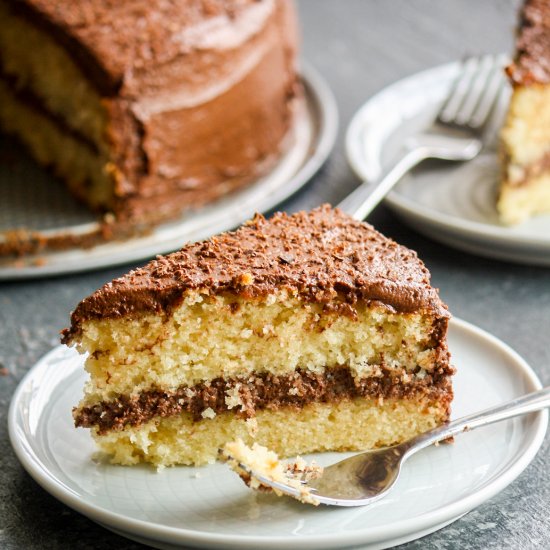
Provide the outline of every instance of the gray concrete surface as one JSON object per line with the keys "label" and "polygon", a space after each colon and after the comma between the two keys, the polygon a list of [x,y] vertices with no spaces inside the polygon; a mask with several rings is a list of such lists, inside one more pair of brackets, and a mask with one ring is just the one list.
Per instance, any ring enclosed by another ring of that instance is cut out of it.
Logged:
{"label": "gray concrete surface", "polygon": [[[289,211],[311,207],[325,201],[336,203],[358,183],[345,162],[342,137],[353,112],[371,95],[396,80],[425,68],[476,53],[510,51],[517,3],[509,0],[303,0],[299,2],[304,38],[303,55],[324,74],[336,95],[341,117],[340,139],[327,165],[301,193],[282,206]],[[139,549],[144,547],[115,535],[58,502],[35,483],[17,462],[9,443],[7,433],[7,407],[18,382],[38,358],[58,342],[58,332],[68,323],[68,314],[78,301],[103,283],[126,271],[130,266],[86,274],[47,280],[0,285],[0,446],[0,548],[15,549],[117,548],[121,550]],[[546,386],[550,383],[550,270],[488,260],[452,250],[414,233],[395,219],[383,206],[368,219],[387,235],[416,250],[432,272],[434,283],[454,314],[493,333],[516,349],[532,366]],[[408,550],[479,549],[550,549],[550,439],[548,435],[541,450],[527,470],[505,490],[445,529],[401,547]]]}

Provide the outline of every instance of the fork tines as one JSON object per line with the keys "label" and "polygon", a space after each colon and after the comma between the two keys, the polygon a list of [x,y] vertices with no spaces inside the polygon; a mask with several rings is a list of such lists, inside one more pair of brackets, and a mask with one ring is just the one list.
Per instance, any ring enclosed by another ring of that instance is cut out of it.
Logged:
{"label": "fork tines", "polygon": [[486,55],[485,56],[468,58],[463,63],[462,68],[454,82],[449,94],[438,115],[437,120],[441,124],[459,127],[465,127],[475,130],[479,130],[485,125],[498,98],[504,89],[506,84],[503,68],[507,61],[504,55]]}

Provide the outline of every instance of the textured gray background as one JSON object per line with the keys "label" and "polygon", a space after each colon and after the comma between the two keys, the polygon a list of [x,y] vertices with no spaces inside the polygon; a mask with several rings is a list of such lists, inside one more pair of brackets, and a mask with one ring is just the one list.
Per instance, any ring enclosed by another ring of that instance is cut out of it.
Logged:
{"label": "textured gray background", "polygon": [[[304,35],[303,48],[305,57],[324,74],[336,95],[341,117],[340,140],[328,164],[307,188],[283,206],[290,211],[313,206],[325,201],[336,203],[358,184],[346,164],[342,143],[343,133],[353,113],[369,96],[396,80],[419,70],[475,53],[510,51],[517,3],[509,0],[301,0],[299,4]],[[14,549],[96,548],[115,547],[126,550],[144,547],[114,535],[61,504],[39,487],[23,470],[15,458],[8,441],[6,420],[9,401],[18,382],[38,358],[58,342],[58,331],[67,324],[68,314],[78,301],[103,283],[127,270],[129,266],[90,274],[40,281],[0,285],[0,474],[0,547]],[[550,270],[491,261],[455,251],[417,235],[395,219],[381,206],[369,219],[384,233],[417,250],[432,272],[433,281],[454,314],[478,325],[504,340],[524,356],[546,385],[550,384]],[[400,548],[433,550],[458,548],[511,549],[550,548],[550,440],[547,436],[544,446],[528,469],[505,490],[455,523],[429,536]]]}

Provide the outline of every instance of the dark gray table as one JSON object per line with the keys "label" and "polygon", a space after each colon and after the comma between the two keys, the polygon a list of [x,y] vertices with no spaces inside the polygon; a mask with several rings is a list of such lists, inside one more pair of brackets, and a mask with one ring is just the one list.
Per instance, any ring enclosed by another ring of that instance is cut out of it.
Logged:
{"label": "dark gray table", "polygon": [[[358,183],[346,164],[342,143],[344,131],[353,113],[369,96],[396,80],[422,69],[475,53],[510,51],[517,3],[509,0],[346,0],[304,0],[299,3],[304,36],[303,49],[305,57],[324,74],[336,95],[341,117],[340,139],[328,164],[307,188],[282,207],[289,211],[312,207],[322,202],[338,202]],[[6,422],[9,401],[18,382],[38,358],[58,342],[58,331],[67,324],[69,312],[77,302],[106,281],[127,271],[129,266],[83,275],[40,281],[0,285],[0,442],[0,548],[19,549],[91,548],[115,547],[126,550],[144,547],[114,535],[61,504],[38,486],[25,472],[15,458],[8,440]],[[511,345],[530,363],[545,385],[550,384],[550,270],[496,262],[458,252],[421,237],[398,222],[383,206],[368,219],[381,231],[417,251],[432,272],[434,283],[454,314],[491,332]],[[401,548],[434,550],[459,548],[512,549],[550,548],[550,440],[548,436],[536,459],[516,481],[498,495],[448,527]]]}

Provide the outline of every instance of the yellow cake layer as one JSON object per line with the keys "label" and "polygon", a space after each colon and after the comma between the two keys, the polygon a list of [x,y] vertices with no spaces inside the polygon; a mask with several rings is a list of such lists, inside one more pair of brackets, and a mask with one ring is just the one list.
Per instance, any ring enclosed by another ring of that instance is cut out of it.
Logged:
{"label": "yellow cake layer", "polygon": [[502,130],[501,135],[504,153],[508,163],[506,170],[505,179],[512,183],[523,180],[525,167],[542,159],[550,150],[550,86],[540,85],[532,85],[527,87],[516,87],[513,93],[505,124]]}
{"label": "yellow cake layer", "polygon": [[51,119],[17,98],[17,97],[4,81],[0,79],[0,128],[5,132],[16,135],[30,150],[39,163],[53,168],[54,172],[65,180],[69,188],[77,196],[88,201],[91,206],[97,208],[108,207],[112,202],[114,172],[112,166],[108,159],[98,155],[86,144],[65,132]]}
{"label": "yellow cake layer", "polygon": [[510,225],[520,223],[537,214],[550,212],[550,170],[543,166],[550,156],[550,85],[534,84],[527,86],[515,86],[505,124],[501,132],[503,163],[503,175],[497,203],[497,209],[502,222]]}
{"label": "yellow cake layer", "polygon": [[[106,151],[105,132],[107,121],[106,111],[101,102],[101,97],[85,78],[69,53],[63,48],[45,31],[40,29],[23,18],[12,13],[6,0],[0,0],[0,71],[16,81],[18,89],[31,91],[49,111],[62,118],[68,126],[85,136],[100,150]],[[21,129],[24,134],[36,132],[36,127],[28,126]]]}
{"label": "yellow cake layer", "polygon": [[513,185],[507,182],[501,186],[497,207],[502,221],[507,224],[516,224],[522,222],[531,217],[538,214],[550,213],[550,169],[535,177],[531,178],[522,185]]}
{"label": "yellow cake layer", "polygon": [[335,404],[314,403],[300,410],[293,409],[269,410],[258,411],[256,418],[248,421],[228,412],[194,423],[189,414],[168,418],[153,420],[138,428],[128,428],[120,432],[112,432],[101,436],[92,432],[100,450],[108,454],[112,463],[128,465],[146,462],[159,466],[203,464],[216,461],[219,450],[228,442],[240,438],[248,445],[255,441],[284,457],[319,451],[359,451],[393,444],[410,438],[435,427],[446,421],[448,413],[446,405],[421,398],[406,399],[365,399],[345,400]]}
{"label": "yellow cake layer", "polygon": [[432,335],[436,318],[428,312],[399,314],[381,305],[357,304],[357,319],[335,312],[323,312],[323,305],[304,302],[284,292],[253,301],[245,300],[232,295],[210,296],[193,291],[188,293],[183,303],[168,314],[145,314],[136,318],[120,318],[85,321],[79,351],[89,352],[85,367],[91,375],[82,405],[110,400],[124,394],[135,395],[152,387],[170,391],[220,377],[239,378],[255,373],[291,374],[298,368],[321,372],[327,367],[347,365],[358,378],[380,375],[380,365],[398,369],[401,377],[420,367],[422,376],[433,368],[438,354]]}

